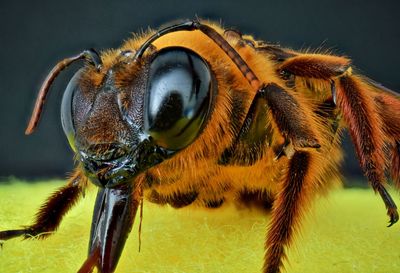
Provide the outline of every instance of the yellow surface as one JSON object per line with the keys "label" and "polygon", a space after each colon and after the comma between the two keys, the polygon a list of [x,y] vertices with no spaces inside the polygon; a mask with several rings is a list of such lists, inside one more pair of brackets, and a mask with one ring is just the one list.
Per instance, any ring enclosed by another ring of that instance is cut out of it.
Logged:
{"label": "yellow surface", "polygon": [[[128,241],[116,272],[259,272],[262,264],[264,233],[269,218],[257,212],[238,211],[231,207],[213,210],[195,209],[183,209],[177,210],[167,207],[159,207],[146,202],[144,209],[142,240],[142,251],[138,253],[137,221]],[[383,273],[400,272],[400,224],[386,228],[387,219],[382,201],[370,190],[353,189],[333,191],[326,200],[319,200],[313,214],[308,220],[300,238],[297,238],[295,246],[291,248],[287,269],[288,273],[333,272],[348,273],[352,272],[373,273]],[[76,272],[84,260],[87,250],[92,210],[95,194],[91,191],[66,217],[57,233],[44,241],[14,239],[4,243],[0,253],[0,273],[24,272],[58,273],[67,272]],[[46,197],[63,183],[59,181],[33,184],[17,183],[0,186],[0,230],[15,228],[29,223],[36,210]],[[393,193],[394,199],[399,203],[399,194]]]}

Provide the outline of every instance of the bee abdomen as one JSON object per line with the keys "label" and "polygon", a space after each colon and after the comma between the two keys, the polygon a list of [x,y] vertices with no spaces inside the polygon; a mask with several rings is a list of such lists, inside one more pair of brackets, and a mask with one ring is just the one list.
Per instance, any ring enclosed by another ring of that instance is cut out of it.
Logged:
{"label": "bee abdomen", "polygon": [[191,191],[183,193],[177,192],[176,192],[170,195],[165,195],[161,194],[155,190],[152,190],[150,194],[149,194],[147,198],[150,202],[155,203],[160,205],[164,205],[168,203],[171,206],[175,208],[181,208],[189,205],[193,203],[197,198],[199,194],[196,190]]}
{"label": "bee abdomen", "polygon": [[269,211],[271,210],[274,199],[272,195],[266,191],[260,189],[250,190],[245,188],[238,193],[238,197],[236,201],[239,206],[239,207],[252,208],[260,209],[264,211]]}
{"label": "bee abdomen", "polygon": [[225,200],[224,198],[219,198],[221,199],[214,199],[208,200],[204,200],[204,203],[205,207],[215,209],[213,208],[218,208],[222,206]]}

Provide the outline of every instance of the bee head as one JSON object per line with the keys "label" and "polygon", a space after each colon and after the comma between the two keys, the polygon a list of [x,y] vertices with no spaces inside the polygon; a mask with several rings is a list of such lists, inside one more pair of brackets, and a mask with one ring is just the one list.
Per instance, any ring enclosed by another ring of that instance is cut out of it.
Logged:
{"label": "bee head", "polygon": [[[95,53],[98,70],[89,65],[77,71],[68,84],[64,93],[61,106],[61,118],[63,129],[71,147],[75,152],[86,174],[94,184],[103,187],[114,187],[132,180],[135,176],[169,158],[195,141],[202,131],[211,113],[215,94],[212,73],[206,61],[196,53],[189,49],[181,47],[166,47],[128,63],[124,58],[106,70],[101,67],[101,58]],[[93,84],[92,73],[102,73],[103,77],[100,84]]]}

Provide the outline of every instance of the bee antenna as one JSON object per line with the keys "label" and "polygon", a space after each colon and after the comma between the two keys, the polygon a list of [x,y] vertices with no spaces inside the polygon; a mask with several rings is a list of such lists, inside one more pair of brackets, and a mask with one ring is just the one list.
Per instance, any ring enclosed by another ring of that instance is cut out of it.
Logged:
{"label": "bee antenna", "polygon": [[138,50],[135,55],[134,58],[135,61],[141,58],[144,53],[149,46],[156,40],[162,36],[163,36],[169,33],[184,30],[189,31],[198,29],[196,27],[196,22],[199,23],[196,21],[184,21],[183,23],[173,24],[175,25],[168,26],[158,31],[152,36],[144,43],[142,45]]}
{"label": "bee antenna", "polygon": [[31,117],[25,132],[26,135],[32,134],[39,122],[45,102],[49,89],[53,82],[60,72],[73,63],[78,60],[85,59],[99,70],[102,65],[101,59],[98,53],[93,49],[89,49],[83,51],[79,54],[75,56],[67,58],[57,63],[49,73],[40,88]]}
{"label": "bee antenna", "polygon": [[136,53],[134,57],[134,62],[141,58],[144,53],[151,43],[162,36],[172,32],[181,31],[190,31],[199,30],[211,39],[228,55],[238,68],[250,84],[255,90],[259,90],[261,86],[260,82],[256,75],[237,52],[218,32],[211,27],[202,23],[196,19],[197,20],[191,20],[169,26],[162,29],[158,31],[145,42],[139,49]]}

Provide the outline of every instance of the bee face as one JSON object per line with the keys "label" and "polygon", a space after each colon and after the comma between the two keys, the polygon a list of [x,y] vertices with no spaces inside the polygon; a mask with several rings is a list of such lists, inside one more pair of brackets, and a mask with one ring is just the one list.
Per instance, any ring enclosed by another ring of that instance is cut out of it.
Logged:
{"label": "bee face", "polygon": [[[127,182],[145,170],[163,161],[192,143],[201,132],[211,113],[215,94],[212,82],[213,78],[209,66],[199,55],[188,49],[180,47],[168,47],[149,55],[139,62],[126,62],[126,58],[102,72],[104,76],[100,85],[96,86],[90,81],[90,73],[84,69],[79,70],[70,81],[63,96],[61,111],[63,129],[71,146],[77,153],[87,175],[96,186],[111,187]],[[117,82],[127,70],[134,71],[123,84]]]}

